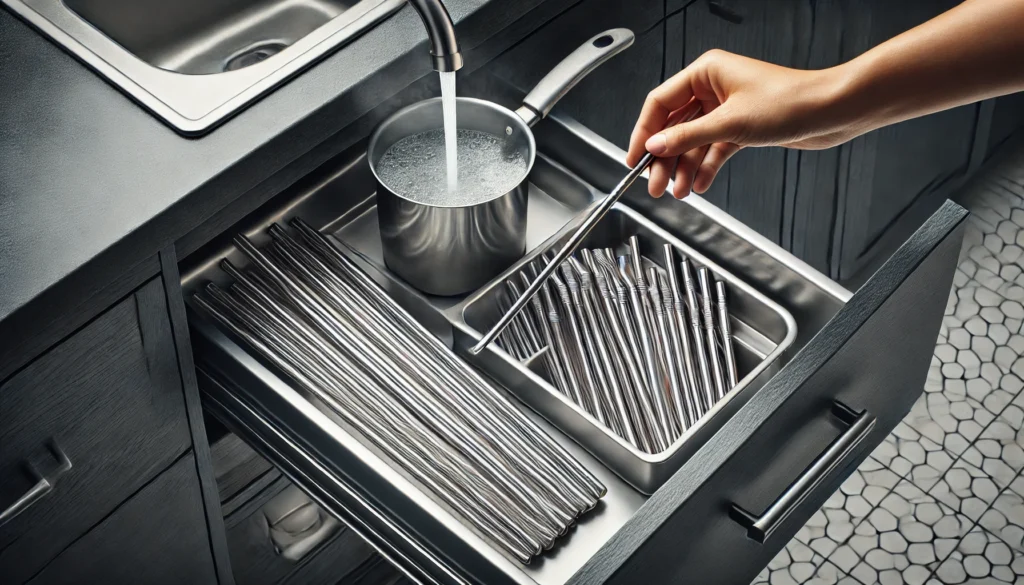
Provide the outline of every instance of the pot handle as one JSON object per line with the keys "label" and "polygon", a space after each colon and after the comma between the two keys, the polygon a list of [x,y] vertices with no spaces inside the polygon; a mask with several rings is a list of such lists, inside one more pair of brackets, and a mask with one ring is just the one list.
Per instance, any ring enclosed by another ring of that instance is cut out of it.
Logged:
{"label": "pot handle", "polygon": [[515,112],[531,127],[547,115],[556,103],[571,89],[587,75],[610,58],[632,45],[635,37],[631,30],[623,28],[617,28],[600,33],[587,41],[558,64],[533,88],[525,98],[522,106]]}

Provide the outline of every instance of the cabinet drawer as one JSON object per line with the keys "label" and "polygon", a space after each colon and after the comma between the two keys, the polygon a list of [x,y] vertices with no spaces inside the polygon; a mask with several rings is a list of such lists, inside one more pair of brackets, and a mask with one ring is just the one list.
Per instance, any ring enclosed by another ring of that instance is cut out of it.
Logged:
{"label": "cabinet drawer", "polygon": [[23,511],[0,522],[0,583],[22,583],[40,570],[43,566],[189,449],[190,441],[177,362],[161,280],[155,279],[0,385],[0,510]]}
{"label": "cabinet drawer", "polygon": [[359,570],[363,565],[377,557],[372,548],[359,537],[326,512],[286,478],[280,478],[225,519],[228,543],[235,580],[238,585],[271,585],[284,582],[308,585],[333,585]]}
{"label": "cabinet drawer", "polygon": [[214,585],[217,581],[210,548],[194,456],[188,453],[85,535],[61,553],[29,582],[33,585],[52,585],[86,583],[135,583],[151,585],[167,584]]}
{"label": "cabinet drawer", "polygon": [[[471,583],[537,585],[617,583],[748,583],[905,414],[921,392],[952,279],[966,211],[947,203],[854,296],[697,196],[680,204],[649,199],[640,184],[626,198],[625,204],[774,300],[792,315],[797,325],[795,342],[779,359],[780,369],[746,391],[717,432],[697,447],[678,471],[649,496],[632,487],[556,427],[534,415],[535,423],[582,463],[608,488],[606,497],[550,552],[526,566],[509,559],[360,441],[330,414],[329,408],[301,390],[194,307],[188,307],[198,365],[214,381],[203,388],[204,405],[325,508],[361,534],[390,561],[422,583]],[[532,199],[548,213],[586,208],[590,194],[608,192],[622,176],[624,153],[570,121],[549,120],[537,128],[542,155],[530,180],[549,199]],[[286,215],[296,215],[355,247],[371,265],[381,267],[372,207],[359,208],[374,183],[359,155],[311,192],[290,194]],[[456,351],[463,353],[482,335],[465,322],[466,301],[420,297],[381,268],[372,273],[418,320],[423,313],[447,320],[448,328],[431,328],[441,336],[452,335]],[[204,265],[186,277],[186,290],[208,279],[223,279]],[[277,208],[240,229],[256,234],[269,216],[279,222],[283,213]],[[563,209],[550,204],[560,192]],[[489,361],[476,361],[487,372]],[[337,193],[351,193],[348,202]]]}

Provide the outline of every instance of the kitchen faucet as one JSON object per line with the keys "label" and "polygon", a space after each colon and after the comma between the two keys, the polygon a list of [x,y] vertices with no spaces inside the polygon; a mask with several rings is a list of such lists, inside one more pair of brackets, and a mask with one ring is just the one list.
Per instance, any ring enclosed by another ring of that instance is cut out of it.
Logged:
{"label": "kitchen faucet", "polygon": [[439,72],[454,72],[461,68],[463,64],[462,57],[456,37],[452,20],[441,0],[409,0],[409,2],[419,14],[424,24],[431,44],[431,57],[434,69]]}

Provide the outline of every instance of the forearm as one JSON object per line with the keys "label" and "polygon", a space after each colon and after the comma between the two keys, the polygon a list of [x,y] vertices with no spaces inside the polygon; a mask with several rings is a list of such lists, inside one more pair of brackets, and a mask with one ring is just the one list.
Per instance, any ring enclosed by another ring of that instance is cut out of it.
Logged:
{"label": "forearm", "polygon": [[837,80],[839,90],[836,106],[840,114],[863,131],[984,99],[1024,90],[1024,0],[966,0],[962,4],[931,20],[876,47],[830,72]]}

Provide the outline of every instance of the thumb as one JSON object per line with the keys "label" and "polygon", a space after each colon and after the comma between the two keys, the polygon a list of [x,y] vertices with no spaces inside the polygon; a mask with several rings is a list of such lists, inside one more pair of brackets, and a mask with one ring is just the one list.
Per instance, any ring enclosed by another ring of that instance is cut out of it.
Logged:
{"label": "thumb", "polygon": [[695,148],[719,142],[735,142],[734,137],[733,125],[728,117],[727,108],[722,106],[705,115],[688,122],[681,123],[667,128],[648,139],[645,144],[645,148],[651,153],[659,157],[670,157],[679,156]]}

